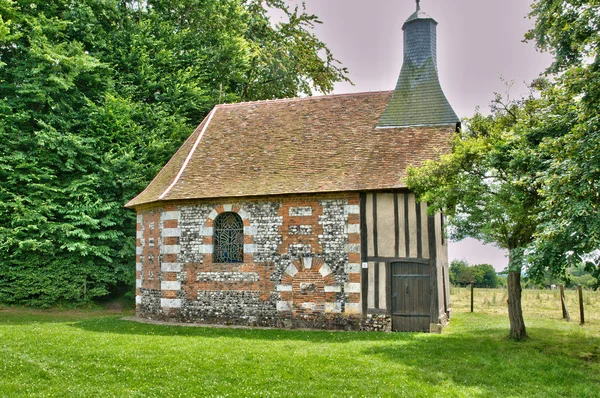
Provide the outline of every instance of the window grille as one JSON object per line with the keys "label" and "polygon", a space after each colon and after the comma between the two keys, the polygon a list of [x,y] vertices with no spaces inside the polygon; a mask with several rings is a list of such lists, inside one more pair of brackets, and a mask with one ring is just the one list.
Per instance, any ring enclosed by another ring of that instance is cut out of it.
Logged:
{"label": "window grille", "polygon": [[214,222],[214,244],[213,263],[234,263],[243,262],[243,223],[241,217],[237,214],[233,212],[224,212],[217,216]]}

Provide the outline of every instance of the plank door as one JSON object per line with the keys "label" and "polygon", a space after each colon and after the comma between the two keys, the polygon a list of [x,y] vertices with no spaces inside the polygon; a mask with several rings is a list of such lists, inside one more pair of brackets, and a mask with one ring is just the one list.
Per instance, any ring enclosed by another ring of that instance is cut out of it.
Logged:
{"label": "plank door", "polygon": [[429,266],[425,264],[409,263],[391,263],[392,273],[392,329],[395,331],[429,331],[430,324],[431,290],[430,283]]}

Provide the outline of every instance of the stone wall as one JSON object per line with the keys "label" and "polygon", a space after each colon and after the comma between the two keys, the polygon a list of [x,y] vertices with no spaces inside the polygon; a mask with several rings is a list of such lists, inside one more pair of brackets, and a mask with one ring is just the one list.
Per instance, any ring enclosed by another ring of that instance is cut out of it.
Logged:
{"label": "stone wall", "polygon": [[[136,300],[138,317],[170,319],[189,322],[286,327],[303,327],[333,329],[364,329],[369,327],[361,324],[360,309],[360,256],[359,195],[352,193],[332,195],[294,196],[221,202],[200,201],[145,209],[138,211],[137,236],[137,281]],[[213,263],[213,222],[221,212],[236,212],[244,224],[244,254],[242,263]]]}

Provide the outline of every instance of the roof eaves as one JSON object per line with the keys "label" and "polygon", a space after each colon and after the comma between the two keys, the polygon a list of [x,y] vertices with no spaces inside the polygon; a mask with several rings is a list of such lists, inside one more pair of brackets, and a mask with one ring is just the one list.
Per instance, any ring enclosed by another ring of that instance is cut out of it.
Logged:
{"label": "roof eaves", "polygon": [[333,194],[347,192],[361,192],[387,190],[407,189],[406,183],[388,186],[356,188],[338,189],[317,191],[313,190],[306,190],[284,191],[272,193],[262,193],[237,195],[213,196],[200,196],[181,198],[175,198],[171,199],[167,198],[161,199],[157,199],[136,204],[129,206],[129,203],[126,207],[132,208],[143,207],[153,207],[160,203],[171,202],[185,202],[201,200],[220,200],[224,198],[248,198],[269,197],[273,197],[291,195],[305,195],[328,194]]}
{"label": "roof eaves", "polygon": [[195,142],[194,145],[188,154],[182,166],[173,181],[158,198],[162,200],[176,184],[179,180],[199,144],[213,117],[216,112],[217,108],[218,107],[214,107],[211,111],[208,117],[207,121]]}

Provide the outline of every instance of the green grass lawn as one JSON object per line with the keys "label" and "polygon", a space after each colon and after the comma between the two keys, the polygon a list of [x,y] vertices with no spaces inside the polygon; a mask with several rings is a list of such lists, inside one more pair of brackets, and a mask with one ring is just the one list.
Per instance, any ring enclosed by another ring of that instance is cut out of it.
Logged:
{"label": "green grass lawn", "polygon": [[[536,291],[526,292],[526,319],[530,340],[515,343],[506,339],[508,324],[502,290],[476,290],[476,313],[468,313],[468,293],[466,289],[453,289],[454,317],[442,335],[407,333],[372,333],[234,329],[154,325],[121,320],[128,312],[114,313],[105,310],[87,311],[38,311],[10,308],[0,309],[0,396],[138,397],[215,396],[341,396],[457,396],[598,397],[600,393],[600,320],[598,306],[600,294],[588,292],[589,322],[583,328],[575,321],[568,323],[560,319],[560,307],[536,296]],[[571,315],[576,318],[576,306],[571,306]],[[551,298],[554,292],[541,292]]]}

